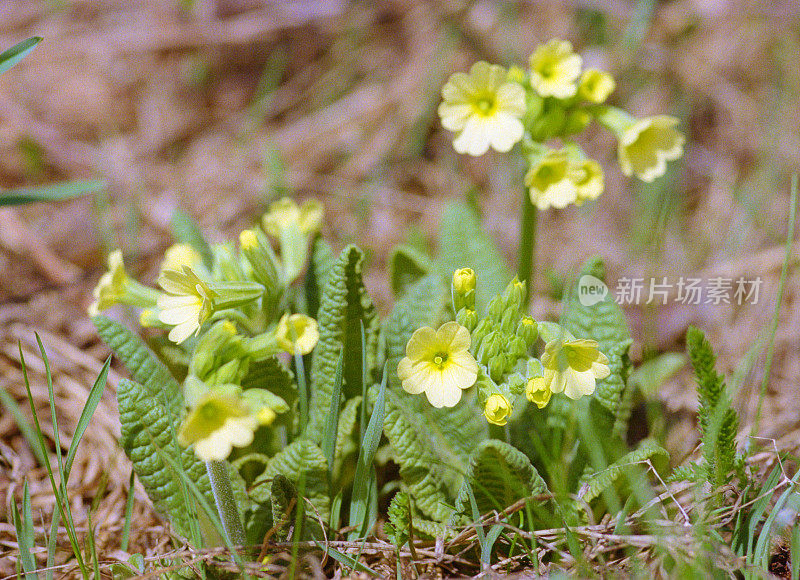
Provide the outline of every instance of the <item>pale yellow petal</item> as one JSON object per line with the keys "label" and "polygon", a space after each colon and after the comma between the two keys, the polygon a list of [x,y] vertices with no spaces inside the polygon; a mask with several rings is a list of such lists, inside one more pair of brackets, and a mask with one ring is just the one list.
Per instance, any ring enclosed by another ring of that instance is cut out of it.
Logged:
{"label": "pale yellow petal", "polygon": [[426,326],[418,329],[413,333],[406,347],[406,353],[407,357],[415,361],[425,358],[432,349],[435,348],[435,344],[437,335],[434,329]]}

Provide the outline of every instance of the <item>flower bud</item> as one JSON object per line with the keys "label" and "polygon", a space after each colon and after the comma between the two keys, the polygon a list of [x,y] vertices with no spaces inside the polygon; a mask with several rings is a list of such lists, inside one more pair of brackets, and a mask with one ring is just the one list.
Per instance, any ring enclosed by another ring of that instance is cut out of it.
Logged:
{"label": "flower bud", "polygon": [[474,271],[470,268],[462,268],[454,272],[452,284],[452,293],[453,307],[456,312],[465,307],[475,309],[475,293],[476,277]]}
{"label": "flower bud", "polygon": [[455,271],[453,275],[453,287],[456,292],[464,296],[468,292],[475,289],[476,285],[476,276],[474,271],[470,268],[462,268]]}
{"label": "flower bud", "polygon": [[319,339],[319,333],[317,323],[314,319],[302,314],[285,314],[279,322],[275,330],[275,336],[278,346],[287,352],[293,354],[297,352],[304,355],[310,353],[316,345]]}
{"label": "flower bud", "polygon": [[538,326],[535,320],[531,316],[523,315],[517,326],[516,332],[517,336],[522,337],[525,341],[528,347],[534,344],[538,336]]}
{"label": "flower bud", "polygon": [[540,376],[529,379],[525,388],[526,398],[540,409],[544,408],[549,403],[552,393],[544,378]]}
{"label": "flower bud", "polygon": [[465,327],[471,332],[474,330],[477,324],[477,314],[475,310],[465,307],[460,309],[456,315],[456,320],[460,325]]}
{"label": "flower bud", "polygon": [[585,109],[580,108],[571,110],[567,115],[563,131],[564,135],[572,135],[583,132],[590,123],[592,119],[592,115]]}
{"label": "flower bud", "polygon": [[511,414],[513,410],[512,405],[504,395],[496,393],[489,396],[484,407],[484,416],[488,422],[497,425],[502,426],[507,424],[508,418]]}
{"label": "flower bud", "polygon": [[278,280],[277,259],[267,241],[259,238],[256,231],[250,230],[244,230],[239,235],[241,251],[244,255],[252,267],[255,280],[268,288],[275,288],[279,284]]}
{"label": "flower bud", "polygon": [[504,375],[508,369],[508,356],[501,353],[490,359],[488,366],[490,375],[493,381],[497,382],[501,382]]}
{"label": "flower bud", "polygon": [[477,359],[484,365],[488,365],[490,360],[499,354],[502,346],[500,333],[496,331],[492,331],[485,336],[478,351]]}
{"label": "flower bud", "polygon": [[615,89],[615,82],[612,76],[607,72],[596,69],[587,69],[582,73],[578,87],[578,94],[579,98],[592,103],[597,104],[603,103]]}
{"label": "flower bud", "polygon": [[519,373],[515,373],[506,378],[506,383],[508,386],[509,390],[512,395],[520,395],[525,392],[525,388],[527,384],[527,379]]}

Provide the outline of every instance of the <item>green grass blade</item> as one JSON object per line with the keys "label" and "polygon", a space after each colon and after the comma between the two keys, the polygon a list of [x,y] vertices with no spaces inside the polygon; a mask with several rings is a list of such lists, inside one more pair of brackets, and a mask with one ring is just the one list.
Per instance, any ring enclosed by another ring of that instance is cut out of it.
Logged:
{"label": "green grass blade", "polygon": [[135,477],[135,473],[132,469],[129,479],[129,488],[128,496],[126,500],[125,517],[120,543],[120,548],[123,552],[127,552],[129,543],[130,533],[132,518],[132,514],[135,496],[134,489]]}
{"label": "green grass blade", "polygon": [[108,186],[104,180],[76,180],[67,182],[31,188],[22,188],[0,191],[0,206],[6,206],[40,202],[49,202],[67,200],[104,189]]}
{"label": "green grass blade", "polygon": [[480,514],[475,496],[468,478],[465,478],[465,487],[469,498],[473,519],[482,554],[484,552],[486,543],[486,537],[484,529],[480,524],[481,514]]}
{"label": "green grass blade", "polygon": [[34,528],[32,518],[30,493],[27,480],[26,479],[23,489],[22,512],[20,512],[16,502],[12,500],[11,505],[11,513],[14,526],[16,531],[19,553],[19,561],[23,570],[26,574],[26,580],[35,580],[36,561],[33,554],[34,542]]}
{"label": "green grass blade", "polygon": [[779,315],[783,299],[793,247],[796,224],[798,195],[798,174],[794,174],[792,179],[788,230],[786,238],[784,259],[781,272],[773,317],[771,322],[767,354],[765,360],[763,377],[759,395],[754,423],[751,432],[752,436],[758,436],[763,402],[770,377],[774,352],[774,341],[779,320]]}
{"label": "green grass blade", "polygon": [[369,496],[371,487],[370,475],[374,473],[373,462],[383,431],[383,425],[385,413],[385,403],[388,374],[385,366],[381,386],[367,428],[362,439],[354,479],[349,521],[349,525],[357,528],[350,533],[351,541],[367,533],[367,528]]}
{"label": "green grass blade", "polygon": [[336,444],[338,429],[340,408],[341,404],[341,395],[343,379],[344,351],[341,350],[338,359],[330,409],[326,421],[323,433],[321,448],[328,463],[329,471],[332,480],[333,474]]}
{"label": "green grass blade", "polygon": [[486,536],[485,543],[481,549],[481,561],[484,571],[491,566],[491,555],[494,544],[504,529],[503,524],[496,524],[490,528],[489,532]]}
{"label": "green grass blade", "polygon": [[111,356],[109,356],[103,366],[90,391],[80,417],[76,426],[64,466],[64,477],[62,485],[66,486],[73,461],[77,452],[78,446],[98,405],[106,386],[111,360]]}
{"label": "green grass blade", "polygon": [[88,532],[86,537],[86,541],[88,550],[88,558],[91,560],[95,579],[101,578],[99,567],[99,563],[94,534],[94,528],[92,524],[91,514],[92,510],[90,508],[87,512],[87,528]]}
{"label": "green grass blade", "polygon": [[319,548],[324,550],[333,558],[340,563],[350,568],[359,570],[375,577],[381,577],[381,574],[364,564],[348,555],[341,552],[331,547],[325,548],[320,542],[315,540],[315,542]]}
{"label": "green grass blade", "polygon": [[775,466],[762,487],[757,500],[753,504],[748,517],[748,524],[746,542],[744,553],[747,557],[747,562],[753,564],[752,554],[754,549],[754,542],[758,525],[769,504],[772,495],[772,491],[779,481],[781,474],[781,470],[779,465]]}
{"label": "green grass blade", "polygon": [[0,53],[0,74],[5,72],[26,57],[43,39],[40,37],[33,37],[27,39]]}
{"label": "green grass blade", "polygon": [[[45,461],[45,465],[60,517],[66,522],[66,529],[70,544],[83,577],[88,580],[89,576],[77,540],[74,523],[71,514],[69,503],[61,493],[60,488],[56,483],[54,473],[50,461]],[[32,393],[21,343],[18,344],[21,368],[28,398],[34,422],[35,429],[40,448],[43,455],[47,456],[47,447],[39,420]],[[52,378],[44,350],[39,342],[45,362],[45,368],[47,373],[51,399],[51,412],[53,407],[52,390]],[[50,541],[57,535],[52,533]],[[54,429],[57,435],[57,426],[54,424]]]}
{"label": "green grass blade", "polygon": [[294,355],[295,366],[299,397],[300,416],[300,420],[299,424],[301,432],[308,427],[309,417],[309,393],[306,379],[306,375],[304,365],[303,356],[298,350]]}
{"label": "green grass blade", "polygon": [[796,524],[792,529],[791,536],[790,552],[791,566],[791,580],[800,580],[800,526]]}
{"label": "green grass blade", "polygon": [[360,411],[359,434],[359,442],[363,441],[365,425],[367,425],[367,389],[368,385],[367,374],[365,363],[366,359],[366,332],[363,320],[360,320],[361,344],[362,378],[362,402]]}
{"label": "green grass blade", "polygon": [[782,510],[792,494],[797,494],[797,483],[800,478],[800,469],[792,479],[788,488],[782,493],[769,513],[759,534],[754,553],[753,562],[764,571],[768,569],[773,536],[773,527]]}
{"label": "green grass blade", "polygon": [[17,425],[37,460],[40,466],[44,466],[47,460],[43,454],[34,428],[24,414],[14,398],[8,393],[4,389],[0,388],[0,401],[8,410],[14,418]]}

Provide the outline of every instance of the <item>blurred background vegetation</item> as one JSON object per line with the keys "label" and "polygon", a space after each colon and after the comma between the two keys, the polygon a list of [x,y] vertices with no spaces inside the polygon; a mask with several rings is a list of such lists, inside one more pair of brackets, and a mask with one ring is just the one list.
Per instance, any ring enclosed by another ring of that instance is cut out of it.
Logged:
{"label": "blurred background vegetation", "polygon": [[[791,174],[800,168],[800,25],[796,0],[548,1],[294,0],[4,0],[0,9],[0,50],[33,35],[45,38],[26,60],[0,77],[0,188],[26,187],[73,179],[104,178],[108,189],[73,201],[0,209],[0,387],[24,400],[16,341],[36,360],[32,331],[39,330],[50,349],[66,428],[107,354],[84,312],[109,250],[121,246],[132,273],[151,282],[170,239],[170,218],[177,207],[195,217],[212,240],[228,239],[252,224],[272,200],[283,195],[321,198],[327,209],[324,231],[337,248],[354,241],[369,254],[368,287],[384,313],[393,300],[384,265],[390,247],[405,240],[424,245],[433,237],[444,200],[469,197],[482,208],[485,225],[513,261],[516,245],[522,167],[497,154],[471,158],[457,155],[435,112],[446,77],[478,60],[523,65],[536,45],[556,36],[571,40],[588,64],[608,69],[619,81],[611,101],[639,116],[664,112],[679,116],[688,139],[685,156],[651,186],[623,178],[613,162],[616,144],[604,132],[592,132],[584,146],[605,165],[607,189],[597,202],[541,214],[535,316],[558,315],[561,294],[583,260],[597,253],[605,258],[612,288],[620,278],[763,278],[758,304],[641,304],[627,307],[637,362],[661,352],[681,350],[687,325],[704,327],[720,356],[721,371],[731,374],[745,431],[755,414],[783,259]],[[796,378],[800,375],[800,288],[793,258],[780,315],[761,431],[785,450],[797,446]],[[129,471],[117,446],[116,404],[112,391],[105,396],[75,466],[88,503],[99,503],[97,522],[118,523]],[[690,373],[685,369],[646,404],[677,464],[695,449],[695,396]],[[10,415],[0,417],[0,491],[5,496],[36,462]],[[155,550],[157,533],[142,525],[141,546]],[[156,521],[142,501],[136,503],[142,521]],[[46,484],[32,494],[46,507]],[[46,389],[35,389],[45,410]]]}

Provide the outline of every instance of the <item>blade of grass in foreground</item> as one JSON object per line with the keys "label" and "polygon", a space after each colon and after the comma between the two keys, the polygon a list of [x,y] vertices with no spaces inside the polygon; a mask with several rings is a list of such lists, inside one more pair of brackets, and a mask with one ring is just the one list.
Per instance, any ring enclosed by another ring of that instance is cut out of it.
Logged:
{"label": "blade of grass in foreground", "polygon": [[57,184],[30,188],[22,188],[10,190],[0,191],[0,206],[6,206],[40,202],[50,202],[70,199],[101,190],[106,188],[106,182],[101,180],[77,180]]}
{"label": "blade of grass in foreground", "polygon": [[2,74],[25,58],[43,39],[40,37],[33,37],[25,40],[0,53],[0,74]]}
{"label": "blade of grass in foreground", "polygon": [[[84,579],[88,580],[89,574],[84,562],[78,543],[69,503],[61,494],[59,485],[57,485],[52,467],[49,461],[45,461],[45,465],[59,515],[66,523],[66,529],[70,544],[81,572]],[[18,344],[21,368],[39,445],[43,455],[47,457],[47,448],[32,393],[21,343]],[[52,377],[46,355],[40,341],[39,342],[41,351],[44,358],[50,396],[51,412],[55,415],[52,384]],[[58,430],[57,423],[54,423],[53,428],[56,435],[56,446],[60,458],[60,444],[58,440]],[[63,464],[59,460],[59,472],[62,482],[64,481]],[[58,534],[51,534],[50,543],[55,542],[54,537]],[[54,522],[56,517],[54,512]]]}
{"label": "blade of grass in foreground", "polygon": [[[106,386],[111,361],[111,357],[108,357],[90,391],[75,430],[66,459],[60,485],[61,494],[66,494],[66,488],[74,459],[77,453],[78,446],[98,405]],[[60,523],[60,511],[53,511],[50,536],[48,543],[47,571],[46,576],[47,580],[52,580],[52,568],[55,563],[55,554],[57,547],[58,528]]]}
{"label": "blade of grass in foreground", "polygon": [[32,451],[40,466],[44,466],[47,460],[42,451],[38,443],[36,432],[34,428],[22,412],[20,407],[11,395],[0,387],[0,401],[8,410],[14,418],[17,425]]}
{"label": "blade of grass in foreground", "polygon": [[751,436],[759,435],[759,429],[763,402],[770,377],[774,352],[774,341],[777,329],[780,310],[783,299],[794,240],[798,195],[798,174],[793,174],[790,198],[790,207],[788,229],[785,246],[785,254],[781,272],[773,317],[771,322],[767,354],[765,362],[762,382],[757,405],[755,420],[751,432]]}
{"label": "blade of grass in foreground", "polygon": [[385,401],[388,376],[386,368],[384,368],[381,386],[365,433],[362,439],[354,478],[349,525],[356,527],[349,535],[349,540],[353,541],[367,533],[368,508],[371,480],[374,476],[373,462],[383,431],[383,425],[385,413]]}
{"label": "blade of grass in foreground", "polygon": [[12,498],[11,505],[11,517],[16,531],[19,554],[19,562],[25,575],[26,580],[35,580],[37,577],[35,573],[36,567],[35,559],[33,555],[34,541],[34,528],[32,519],[30,493],[27,480],[25,482],[23,488],[22,514],[20,513],[16,502]]}

